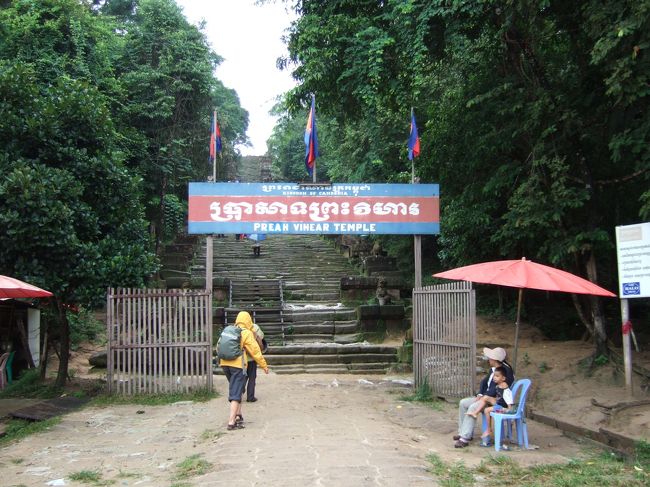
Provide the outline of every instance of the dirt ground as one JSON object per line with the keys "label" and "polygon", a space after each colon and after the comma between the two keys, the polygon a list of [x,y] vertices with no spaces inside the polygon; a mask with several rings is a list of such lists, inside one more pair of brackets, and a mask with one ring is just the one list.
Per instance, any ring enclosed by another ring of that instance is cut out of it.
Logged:
{"label": "dirt ground", "polygon": [[[244,403],[245,429],[227,433],[227,385],[224,377],[215,375],[215,386],[222,396],[205,403],[182,402],[167,406],[115,406],[108,408],[89,407],[62,417],[61,423],[46,431],[0,449],[0,486],[84,485],[68,479],[71,474],[85,470],[98,471],[104,480],[113,480],[120,485],[273,486],[348,486],[437,485],[428,470],[427,456],[434,453],[447,462],[462,461],[471,467],[496,454],[493,448],[482,448],[475,444],[466,449],[454,449],[451,437],[457,430],[457,406],[446,402],[437,410],[428,405],[400,400],[412,391],[402,383],[409,376],[280,375],[272,374],[258,377],[258,403]],[[608,364],[587,377],[577,364],[591,352],[591,345],[580,342],[552,342],[543,340],[539,332],[524,326],[520,343],[518,377],[531,377],[534,387],[531,405],[534,410],[594,429],[606,428],[640,439],[649,440],[650,405],[626,409],[612,418],[591,403],[592,398],[606,405],[629,400],[619,377]],[[523,466],[546,463],[561,463],[585,454],[593,448],[592,442],[570,438],[553,428],[529,420],[530,450],[505,452]],[[511,348],[513,325],[480,321],[478,342],[484,345]],[[207,472],[183,480],[178,464],[193,454],[206,461]],[[88,375],[87,348],[75,353],[71,367],[79,378]],[[649,398],[647,393],[638,392],[633,399]],[[635,352],[635,361],[648,358]]]}

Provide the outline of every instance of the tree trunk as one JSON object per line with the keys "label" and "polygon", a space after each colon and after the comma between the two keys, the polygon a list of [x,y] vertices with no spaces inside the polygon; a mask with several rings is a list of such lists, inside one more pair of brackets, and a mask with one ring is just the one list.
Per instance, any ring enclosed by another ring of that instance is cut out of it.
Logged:
{"label": "tree trunk", "polygon": [[[605,321],[602,307],[600,299],[596,296],[590,296],[590,302],[594,327],[595,349],[595,356],[603,355],[608,356],[607,335],[605,327]],[[592,283],[597,283],[597,270],[594,252],[590,249],[586,265],[587,277]]]}
{"label": "tree trunk", "polygon": [[67,314],[63,306],[63,303],[58,300],[55,300],[55,304],[57,308],[61,328],[60,333],[60,346],[59,367],[55,384],[58,388],[64,386],[68,376],[68,369],[70,345],[70,335],[69,324],[67,318]]}
{"label": "tree trunk", "polygon": [[577,294],[572,294],[571,296],[575,308],[582,323],[585,327],[589,336],[594,337],[595,333],[594,327],[591,321],[585,314],[585,310]]}

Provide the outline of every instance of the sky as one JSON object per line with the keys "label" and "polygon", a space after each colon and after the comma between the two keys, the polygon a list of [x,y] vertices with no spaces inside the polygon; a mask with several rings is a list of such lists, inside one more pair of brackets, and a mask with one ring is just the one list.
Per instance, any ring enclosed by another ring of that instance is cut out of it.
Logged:
{"label": "sky", "polygon": [[206,21],[205,32],[213,50],[225,60],[216,70],[216,75],[226,87],[234,89],[239,96],[241,105],[249,114],[249,125],[247,134],[253,147],[239,146],[243,155],[263,155],[267,152],[266,141],[270,136],[276,120],[268,113],[276,101],[277,96],[291,89],[295,84],[288,71],[279,71],[276,66],[276,59],[287,54],[287,49],[281,39],[295,14],[286,10],[283,2],[279,1],[261,6],[256,6],[253,0],[176,0],[177,4],[182,7],[185,15],[189,22],[196,25],[202,20]]}

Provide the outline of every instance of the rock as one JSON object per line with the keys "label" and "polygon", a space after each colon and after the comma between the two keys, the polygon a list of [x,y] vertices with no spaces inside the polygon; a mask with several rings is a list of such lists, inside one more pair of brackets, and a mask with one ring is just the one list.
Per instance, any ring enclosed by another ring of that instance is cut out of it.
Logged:
{"label": "rock", "polygon": [[100,368],[107,368],[107,351],[101,351],[92,354],[89,358],[89,365]]}

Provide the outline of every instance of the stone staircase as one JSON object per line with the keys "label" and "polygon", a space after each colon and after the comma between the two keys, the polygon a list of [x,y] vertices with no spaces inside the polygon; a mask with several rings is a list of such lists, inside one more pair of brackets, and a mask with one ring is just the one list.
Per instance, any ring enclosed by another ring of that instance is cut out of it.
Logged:
{"label": "stone staircase", "polygon": [[[252,249],[255,242],[248,240],[236,240],[233,235],[213,239],[213,274],[215,282],[228,283],[228,303],[224,311],[224,324],[231,324],[240,310],[249,311],[264,331],[270,346],[266,359],[277,373],[355,373],[372,374],[385,373],[397,357],[395,348],[361,342],[363,336],[359,330],[356,308],[348,307],[340,303],[341,278],[359,273],[348,260],[337,252],[329,241],[315,235],[270,235],[262,242],[260,256],[255,256]],[[194,258],[191,270],[193,282],[198,282],[205,271],[205,246],[203,242]]]}
{"label": "stone staircase", "polygon": [[[233,235],[222,238],[214,238],[213,276],[239,281],[281,280],[285,303],[335,305],[340,299],[340,278],[359,273],[346,259],[335,251],[330,243],[317,236],[311,235],[269,235],[267,239],[260,242],[261,250],[259,257],[253,255],[253,240],[235,240]],[[192,269],[192,275],[204,276],[205,246],[194,259],[195,265]]]}

